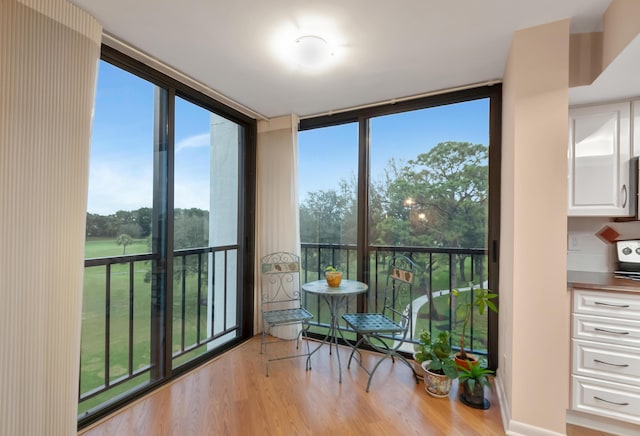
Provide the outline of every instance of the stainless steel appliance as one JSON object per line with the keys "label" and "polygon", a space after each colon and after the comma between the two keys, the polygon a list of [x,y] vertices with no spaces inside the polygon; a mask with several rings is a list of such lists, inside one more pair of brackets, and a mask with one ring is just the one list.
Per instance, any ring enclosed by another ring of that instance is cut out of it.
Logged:
{"label": "stainless steel appliance", "polygon": [[617,269],[614,273],[615,276],[635,279],[636,280],[640,280],[640,240],[623,240],[616,242],[617,262]]}

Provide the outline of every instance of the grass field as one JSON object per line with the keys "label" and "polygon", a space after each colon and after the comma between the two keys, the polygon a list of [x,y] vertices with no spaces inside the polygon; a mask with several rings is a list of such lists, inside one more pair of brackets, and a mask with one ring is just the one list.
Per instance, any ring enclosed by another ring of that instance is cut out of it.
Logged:
{"label": "grass field", "polygon": [[[107,369],[105,365],[107,353],[109,353],[109,380],[110,384],[129,373],[129,358],[134,371],[147,367],[150,363],[151,313],[151,283],[144,282],[152,265],[146,261],[133,263],[133,282],[130,288],[130,264],[111,265],[109,305],[109,341],[105,344],[107,327],[106,266],[85,267],[84,280],[81,347],[80,392],[85,393],[104,386]],[[198,304],[196,278],[188,275],[185,282],[185,347],[196,343],[196,313]],[[116,244],[114,239],[96,239],[86,241],[85,258],[94,258],[118,256],[123,255],[123,247]],[[150,378],[146,375],[79,404],[79,414],[139,384],[148,382]],[[174,291],[173,317],[174,323],[172,343],[173,352],[180,351],[182,332],[182,286]],[[148,253],[146,240],[136,240],[126,247],[126,255]],[[201,306],[201,340],[206,334],[207,307]],[[133,332],[132,339],[133,353],[129,352],[129,329]]]}

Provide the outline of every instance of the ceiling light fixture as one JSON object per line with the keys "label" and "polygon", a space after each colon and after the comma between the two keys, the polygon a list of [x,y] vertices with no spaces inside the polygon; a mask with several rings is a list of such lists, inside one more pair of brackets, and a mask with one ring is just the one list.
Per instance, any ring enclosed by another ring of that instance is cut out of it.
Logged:
{"label": "ceiling light fixture", "polygon": [[305,35],[298,37],[295,41],[294,56],[299,66],[303,68],[314,69],[324,66],[333,54],[332,50],[328,42],[322,37],[314,35]]}

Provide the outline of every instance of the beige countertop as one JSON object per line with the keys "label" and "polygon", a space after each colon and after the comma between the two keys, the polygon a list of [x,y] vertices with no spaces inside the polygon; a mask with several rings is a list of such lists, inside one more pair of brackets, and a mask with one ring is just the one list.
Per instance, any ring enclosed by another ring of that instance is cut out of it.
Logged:
{"label": "beige countertop", "polygon": [[629,292],[640,293],[640,281],[623,278],[614,278],[613,273],[588,272],[578,271],[568,271],[567,276],[568,287],[575,288],[599,290],[623,292]]}

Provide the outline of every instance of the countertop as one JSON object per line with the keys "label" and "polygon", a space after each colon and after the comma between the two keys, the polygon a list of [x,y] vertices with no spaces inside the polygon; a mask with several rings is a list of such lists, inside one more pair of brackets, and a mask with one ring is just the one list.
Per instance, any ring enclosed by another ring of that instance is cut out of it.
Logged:
{"label": "countertop", "polygon": [[622,292],[632,292],[640,294],[640,281],[623,278],[614,278],[613,273],[588,272],[578,271],[568,271],[567,276],[568,288],[575,288],[599,290]]}

